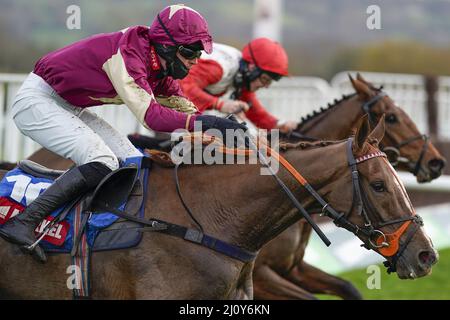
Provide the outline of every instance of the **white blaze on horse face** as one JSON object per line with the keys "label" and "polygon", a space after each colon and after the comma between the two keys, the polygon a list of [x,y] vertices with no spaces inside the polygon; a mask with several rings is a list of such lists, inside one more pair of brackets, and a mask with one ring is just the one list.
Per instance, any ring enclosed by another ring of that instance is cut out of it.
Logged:
{"label": "white blaze on horse face", "polygon": [[408,209],[410,212],[415,214],[415,211],[410,200],[403,183],[398,175],[396,171],[392,166],[389,161],[385,158],[382,159],[387,163],[387,164],[394,177],[394,182],[397,187],[398,188],[402,191],[403,197],[405,201],[405,203],[408,208]]}

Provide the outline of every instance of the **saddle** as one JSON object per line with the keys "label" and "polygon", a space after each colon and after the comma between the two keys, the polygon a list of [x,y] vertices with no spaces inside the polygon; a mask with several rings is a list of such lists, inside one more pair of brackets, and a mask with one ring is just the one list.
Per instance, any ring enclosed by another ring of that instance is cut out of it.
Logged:
{"label": "saddle", "polygon": [[21,160],[18,164],[19,168],[35,177],[46,178],[52,180],[56,179],[57,178],[64,173],[66,172],[62,170],[57,170],[51,169],[34,162],[30,160]]}
{"label": "saddle", "polygon": [[[131,226],[135,227],[135,223],[128,221],[124,222],[111,212],[92,212],[91,207],[99,202],[106,203],[112,207],[124,210],[128,213],[138,217],[143,215],[145,190],[150,164],[148,157],[138,157],[128,159],[121,168],[111,173],[102,180],[95,190],[78,199],[76,199],[55,211],[35,229],[38,234],[48,228],[50,223],[53,225],[48,231],[40,244],[46,252],[61,253],[73,252],[75,247],[78,243],[81,233],[86,232],[88,245],[95,251],[127,248],[138,244],[142,236],[140,232],[124,232],[122,228]],[[12,217],[18,214],[57,178],[66,171],[50,169],[29,160],[21,160],[15,169],[8,172],[0,183],[0,205],[3,209],[0,215],[0,225]],[[77,233],[74,229],[77,217],[82,217],[82,227]]]}

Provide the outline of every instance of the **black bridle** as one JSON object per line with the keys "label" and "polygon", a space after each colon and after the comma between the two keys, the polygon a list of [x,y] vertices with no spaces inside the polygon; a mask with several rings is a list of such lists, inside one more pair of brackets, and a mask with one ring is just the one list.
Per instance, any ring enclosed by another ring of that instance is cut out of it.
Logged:
{"label": "black bridle", "polygon": [[[362,239],[364,248],[378,250],[382,249],[391,245],[388,238],[389,234],[385,234],[380,228],[410,221],[414,222],[415,226],[406,239],[392,257],[391,261],[386,261],[385,265],[388,269],[388,273],[396,271],[397,262],[419,228],[423,223],[420,216],[414,215],[379,223],[374,225],[370,217],[376,217],[376,210],[369,202],[361,184],[357,167],[358,163],[369,160],[376,157],[387,157],[384,153],[378,150],[357,159],[356,160],[352,152],[352,146],[353,138],[349,138],[346,145],[346,149],[348,165],[351,172],[352,182],[352,203],[351,207],[347,213],[339,213],[327,202],[321,197],[309,183],[303,184],[305,188],[323,208],[321,214],[331,218],[336,225],[346,229],[357,236],[363,234],[366,239]],[[192,220],[199,228],[199,233],[203,235],[203,229],[199,222],[194,218],[194,215],[186,203],[181,193],[181,189],[177,173],[178,169],[178,164],[175,168],[175,182],[178,195],[185,209]],[[356,213],[363,217],[364,225],[360,226],[351,222],[348,218],[353,212],[356,206]],[[277,181],[284,191],[289,188],[278,178]],[[301,212],[306,212],[303,206]]]}
{"label": "black bridle", "polygon": [[[391,261],[385,261],[384,264],[387,268],[388,273],[395,272],[398,260],[399,259],[417,231],[423,224],[421,217],[417,215],[410,216],[379,223],[375,226],[370,217],[376,217],[376,210],[369,202],[360,182],[359,173],[357,168],[357,164],[371,159],[377,157],[386,157],[386,155],[380,151],[355,159],[352,152],[352,144],[353,138],[348,138],[346,148],[348,164],[351,171],[353,198],[351,207],[348,212],[339,214],[327,203],[318,195],[314,196],[318,202],[322,205],[322,214],[331,218],[338,227],[344,228],[356,235],[363,234],[365,238],[362,246],[368,249],[373,249],[377,251],[390,245],[387,234],[380,230],[383,227],[400,223],[405,223],[412,220],[415,224],[414,229],[409,233],[407,238],[392,257]],[[364,226],[359,226],[351,222],[348,218],[356,208],[357,214],[363,217],[364,222]]]}
{"label": "black bridle", "polygon": [[[385,261],[384,264],[388,269],[388,273],[395,272],[398,260],[405,250],[415,234],[423,224],[422,218],[418,215],[414,215],[379,223],[375,226],[371,221],[370,216],[375,217],[377,211],[368,200],[360,181],[357,166],[358,163],[371,159],[370,155],[368,157],[356,160],[353,155],[352,150],[352,138],[349,138],[347,145],[347,152],[348,164],[351,171],[353,190],[353,197],[352,206],[348,213],[348,216],[352,212],[355,205],[357,214],[363,217],[364,222],[363,233],[367,236],[367,240],[362,246],[368,249],[379,249],[390,245],[387,238],[386,234],[380,230],[380,228],[409,221],[414,222],[414,227],[397,251],[392,257],[391,261]],[[374,154],[372,157],[381,156]]]}
{"label": "black bridle", "polygon": [[[421,168],[421,164],[424,156],[428,148],[429,137],[424,134],[418,135],[397,143],[393,142],[395,141],[389,133],[388,129],[385,134],[394,144],[393,146],[385,147],[381,147],[380,149],[394,157],[388,157],[388,158],[392,165],[395,166],[400,162],[409,163],[413,162],[408,159],[401,157],[400,148],[405,146],[415,141],[420,140],[424,140],[424,143],[422,147],[421,152],[417,161],[410,167],[414,166],[412,173],[415,175],[417,175]],[[371,125],[374,126],[376,125],[376,115],[371,109],[383,98],[388,95],[380,90],[379,93],[369,100],[362,105],[362,110],[368,114],[369,120]]]}
{"label": "black bridle", "polygon": [[[395,138],[394,140],[387,129],[385,135],[392,141],[393,145],[388,147],[380,146],[381,150],[388,154],[388,160],[395,168],[400,162],[408,164],[410,168],[413,168],[412,172],[416,177],[422,167],[422,163],[424,156],[428,149],[429,145],[429,137],[425,134],[420,134],[395,144]],[[364,113],[368,114],[370,124],[374,127],[376,124],[376,119],[377,115],[371,109],[383,98],[388,95],[380,89],[378,90],[378,94],[376,95],[368,101],[363,103],[361,107]],[[418,160],[415,162],[406,158],[401,156],[400,149],[405,146],[417,140],[424,140],[424,142]],[[308,141],[318,141],[320,139],[302,134],[295,131],[293,131],[285,135],[288,139],[292,137],[296,139]],[[354,94],[348,97],[356,95]]]}

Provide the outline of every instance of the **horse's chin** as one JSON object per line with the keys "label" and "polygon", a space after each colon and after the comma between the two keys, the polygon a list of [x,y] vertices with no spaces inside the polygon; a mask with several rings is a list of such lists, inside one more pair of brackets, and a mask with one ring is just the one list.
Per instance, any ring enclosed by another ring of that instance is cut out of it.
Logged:
{"label": "horse's chin", "polygon": [[423,277],[431,274],[432,272],[432,267],[427,268],[423,268],[417,265],[413,266],[411,265],[407,265],[402,261],[400,260],[397,266],[397,275],[399,279],[409,279],[411,280]]}
{"label": "horse's chin", "polygon": [[[419,171],[416,176],[416,178],[418,183],[425,183],[430,182],[435,179],[439,178],[442,174],[442,170],[437,171],[433,171],[425,167],[421,167]],[[410,169],[410,172],[413,173],[413,169]]]}
{"label": "horse's chin", "polygon": [[431,274],[432,272],[432,268],[429,269],[424,271],[420,271],[419,274],[412,270],[404,270],[407,272],[403,272],[399,270],[398,269],[397,274],[399,279],[405,280],[407,279],[412,280],[426,276]]}
{"label": "horse's chin", "polygon": [[431,173],[427,170],[421,169],[416,176],[416,179],[418,183],[425,183],[429,182],[438,177],[432,177]]}

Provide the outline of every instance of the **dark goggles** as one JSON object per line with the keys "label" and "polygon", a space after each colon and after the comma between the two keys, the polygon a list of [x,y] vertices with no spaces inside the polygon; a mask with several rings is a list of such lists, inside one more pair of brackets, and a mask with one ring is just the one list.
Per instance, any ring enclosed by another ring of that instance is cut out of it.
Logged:
{"label": "dark goggles", "polygon": [[191,44],[192,48],[178,44],[172,36],[169,31],[164,24],[159,14],[158,13],[157,18],[160,24],[167,35],[171,40],[176,47],[177,47],[177,51],[186,59],[191,60],[198,58],[200,58],[201,54],[201,50],[203,49],[202,45],[196,44],[198,43]]}
{"label": "dark goggles", "polygon": [[186,59],[191,60],[196,59],[201,57],[202,51],[200,50],[193,50],[182,45],[179,45],[177,49],[181,56],[185,58]]}
{"label": "dark goggles", "polygon": [[269,75],[272,79],[272,80],[277,81],[279,81],[282,77],[282,75],[276,73],[264,71],[262,72],[265,73]]}

